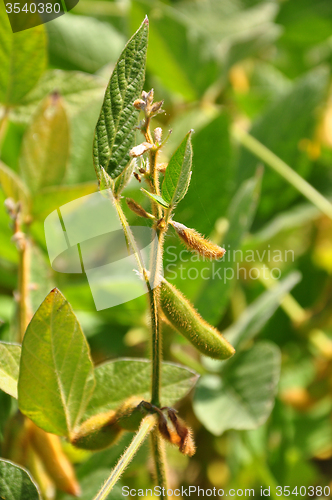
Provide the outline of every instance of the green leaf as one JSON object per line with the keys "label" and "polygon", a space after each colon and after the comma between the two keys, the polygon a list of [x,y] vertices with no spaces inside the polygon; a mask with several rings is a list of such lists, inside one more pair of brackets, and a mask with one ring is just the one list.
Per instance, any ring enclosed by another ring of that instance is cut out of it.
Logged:
{"label": "green leaf", "polygon": [[274,287],[266,291],[257,298],[241,315],[238,321],[223,331],[223,334],[228,341],[236,348],[243,342],[251,339],[260,332],[279,306],[283,298],[294,286],[300,282],[301,278],[301,273],[295,272],[288,276]]}
{"label": "green leaf", "polygon": [[49,294],[36,312],[27,329],[23,342],[18,389],[20,410],[40,427],[48,432],[69,436],[79,423],[84,413],[94,387],[93,365],[90,358],[88,345],[80,326],[70,305],[58,289],[54,289]]}
{"label": "green leaf", "polygon": [[162,186],[162,196],[167,203],[172,207],[182,200],[187,192],[190,183],[192,162],[192,154],[191,135],[193,131],[191,130],[186,136],[169,161]]}
{"label": "green leaf", "polygon": [[29,190],[16,173],[2,162],[0,160],[0,185],[4,193],[6,198],[12,198],[16,202],[21,202],[21,207],[24,215],[28,214],[30,209],[30,203],[31,203]]}
{"label": "green leaf", "polygon": [[135,165],[135,161],[133,160],[127,165],[123,171],[117,178],[114,184],[114,195],[118,197],[129,182],[132,177],[133,172]]}
{"label": "green leaf", "polygon": [[140,27],[128,42],[115,66],[107,88],[99,119],[96,127],[94,145],[94,164],[98,177],[102,166],[114,179],[118,176],[130,161],[129,151],[134,146],[135,128],[137,122],[138,112],[133,105],[134,101],[140,96],[143,88],[148,37],[148,22],[146,18]]}
{"label": "green leaf", "polygon": [[[193,171],[188,192],[176,211],[177,217],[186,226],[194,228],[203,234],[209,235],[214,229],[216,221],[225,214],[234,192],[234,178],[236,173],[235,162],[235,151],[230,139],[229,128],[229,118],[225,112],[209,119],[201,110],[195,108],[192,113],[188,113],[192,125],[195,130],[192,140],[194,155]],[[169,140],[173,141],[173,136],[182,136],[182,123],[170,123],[173,132]],[[182,114],[178,120],[185,120],[185,126],[188,131],[187,117]],[[165,147],[170,146],[168,141]]]}
{"label": "green leaf", "polygon": [[44,254],[39,246],[38,246],[31,241],[29,250],[30,252],[30,281],[33,285],[32,289],[30,290],[29,297],[31,312],[35,313],[48,294],[55,286],[55,281],[52,275],[52,270],[49,261],[48,256]]}
{"label": "green leaf", "polygon": [[6,500],[42,500],[36,484],[33,480],[28,471],[8,460],[0,459],[0,498]]}
{"label": "green leaf", "polygon": [[22,100],[20,104],[11,113],[11,120],[22,122],[29,122],[30,118],[36,111],[41,101],[48,95],[56,91],[62,96],[66,110],[70,116],[76,113],[86,106],[93,102],[102,102],[103,94],[105,87],[104,79],[95,75],[91,75],[76,71],[64,71],[58,70],[49,70],[44,73],[37,84]]}
{"label": "green leaf", "polygon": [[70,154],[69,163],[66,176],[66,184],[76,184],[84,182],[96,180],[96,177],[93,160],[93,147],[95,128],[100,112],[103,96],[90,102],[88,104],[73,115],[70,121]]}
{"label": "green leaf", "polygon": [[37,192],[43,187],[60,184],[63,180],[66,172],[66,168],[69,155],[69,127],[65,110],[64,109],[62,99],[56,92],[47,97],[43,102],[33,121],[24,136],[20,160],[20,168],[23,178],[33,193]]}
{"label": "green leaf", "polygon": [[161,196],[151,193],[143,188],[141,188],[141,190],[145,195],[165,208],[169,208],[169,205]]}
{"label": "green leaf", "polygon": [[87,195],[96,192],[97,188],[96,182],[89,182],[80,184],[67,186],[54,186],[42,189],[34,196],[33,209],[33,214],[34,218],[44,221],[47,215],[59,207],[76,199]]}
{"label": "green leaf", "polygon": [[194,411],[197,417],[209,431],[215,435],[221,435],[226,429],[235,429],[239,430],[250,429],[255,429],[266,421],[273,407],[280,371],[280,351],[273,343],[260,342],[248,351],[241,352],[235,355],[232,361],[227,362],[221,376],[215,375],[207,375],[202,377],[198,384],[194,398]]}
{"label": "green leaf", "polygon": [[0,65],[1,69],[0,80],[0,102],[5,105],[16,105],[20,103],[22,99],[36,84],[45,68],[46,62],[46,39],[43,25],[16,33],[13,33],[3,3],[0,3]]}
{"label": "green leaf", "polygon": [[3,342],[0,342],[0,389],[8,394],[13,397],[17,399],[17,385],[19,373],[19,367],[21,352],[21,347],[19,344],[15,344]]}
{"label": "green leaf", "polygon": [[111,63],[115,63],[125,42],[123,35],[116,30],[110,23],[105,23],[91,17],[83,16],[78,16],[67,13],[65,15],[58,18],[46,25],[49,38],[49,42],[50,60],[53,66],[65,69],[74,69],[94,73],[107,64]]}
{"label": "green leaf", "polygon": [[[85,416],[85,418],[116,408],[126,399],[132,396],[136,396],[149,401],[151,397],[151,364],[148,360],[126,359],[119,359],[99,365],[95,369],[96,385],[94,393],[89,403]],[[161,401],[162,406],[172,406],[189,392],[195,384],[199,376],[193,371],[176,364],[170,363],[162,363]]]}

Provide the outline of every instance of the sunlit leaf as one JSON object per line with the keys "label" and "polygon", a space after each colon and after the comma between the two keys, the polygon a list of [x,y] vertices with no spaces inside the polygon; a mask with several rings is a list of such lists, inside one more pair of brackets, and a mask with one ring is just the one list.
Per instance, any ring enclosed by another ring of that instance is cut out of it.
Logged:
{"label": "sunlit leaf", "polygon": [[49,95],[43,102],[33,121],[24,136],[20,160],[20,167],[23,178],[33,193],[44,187],[60,184],[63,180],[66,172],[67,163],[69,155],[69,127],[65,110],[63,106],[62,98],[56,93]]}
{"label": "sunlit leaf", "polygon": [[0,342],[0,389],[15,398],[17,398],[17,386],[19,371],[19,367],[21,352],[21,346],[17,344],[13,344],[4,342]]}
{"label": "sunlit leaf", "polygon": [[79,423],[84,413],[94,387],[93,365],[90,358],[88,345],[80,326],[69,304],[58,289],[53,289],[45,299],[35,314],[29,325],[23,340],[18,390],[20,410],[39,426],[45,430],[56,434],[69,436],[71,432]]}
{"label": "sunlit leaf", "polygon": [[7,105],[18,105],[22,99],[36,84],[45,68],[46,60],[46,37],[43,25],[16,33],[13,33],[3,3],[0,3],[0,65],[1,69],[0,78],[0,103]]}

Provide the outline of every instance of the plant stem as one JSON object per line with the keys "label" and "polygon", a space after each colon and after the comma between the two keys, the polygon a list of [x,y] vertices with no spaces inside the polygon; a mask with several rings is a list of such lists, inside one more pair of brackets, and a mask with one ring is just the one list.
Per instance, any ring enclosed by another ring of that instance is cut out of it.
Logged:
{"label": "plant stem", "polygon": [[[149,293],[152,329],[152,396],[151,403],[156,406],[160,407],[160,391],[162,352],[162,346],[161,329],[159,313],[160,308],[159,299],[159,277],[162,266],[164,233],[168,226],[160,227],[156,221],[154,228],[157,234],[157,238],[154,238],[152,244],[150,275],[150,288]],[[157,155],[158,151],[151,150],[150,155],[150,165],[151,189],[154,194],[160,195],[159,183],[157,165]],[[162,215],[162,210],[161,206],[152,201],[152,213],[157,219],[161,219]],[[148,136],[151,135],[148,129]]]}
{"label": "plant stem", "polygon": [[160,435],[156,430],[151,433],[151,440],[152,452],[154,460],[155,467],[156,479],[158,484],[165,492],[162,497],[166,500],[168,499],[167,490],[167,477],[165,464],[166,464],[164,443]]}
{"label": "plant stem", "polygon": [[247,149],[276,171],[280,175],[294,187],[305,197],[316,206],[319,210],[332,219],[332,204],[312,186],[288,165],[270,150],[255,138],[237,126],[234,126],[232,130],[233,137]]}
{"label": "plant stem", "polygon": [[19,306],[19,341],[22,342],[27,327],[30,320],[31,313],[30,308],[28,303],[29,285],[30,252],[29,243],[25,236],[24,239],[21,243],[21,247],[19,250],[18,280]]}
{"label": "plant stem", "polygon": [[3,113],[0,119],[0,152],[1,154],[2,144],[3,140],[7,130],[8,121],[9,113],[9,108],[5,107],[7,108],[4,108]]}
{"label": "plant stem", "polygon": [[112,471],[109,477],[98,493],[94,498],[94,500],[105,500],[111,491],[114,486],[121,476],[126,468],[129,464],[149,433],[150,433],[157,422],[157,418],[155,414],[147,416],[143,419],[139,429],[128,448],[126,450],[123,455],[119,460],[117,464]]}

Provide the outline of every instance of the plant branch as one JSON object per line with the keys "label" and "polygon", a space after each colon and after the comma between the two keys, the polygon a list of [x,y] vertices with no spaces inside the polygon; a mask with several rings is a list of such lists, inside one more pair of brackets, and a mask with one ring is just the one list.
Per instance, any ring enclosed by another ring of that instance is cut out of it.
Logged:
{"label": "plant branch", "polygon": [[6,133],[7,129],[9,114],[9,108],[5,107],[3,110],[2,115],[0,119],[0,152],[1,154],[2,147],[2,143]]}
{"label": "plant branch", "polygon": [[143,419],[139,429],[132,441],[112,471],[109,477],[101,489],[98,493],[94,498],[94,500],[105,500],[111,491],[114,486],[121,476],[126,468],[129,464],[149,433],[152,431],[157,422],[157,416],[155,414],[147,416]]}
{"label": "plant branch", "polygon": [[160,435],[156,430],[151,433],[151,438],[152,454],[154,459],[156,478],[158,484],[165,492],[162,497],[166,500],[168,499],[167,492],[167,484],[166,463],[164,442]]}
{"label": "plant branch", "polygon": [[19,254],[18,277],[19,310],[19,341],[22,342],[27,327],[30,320],[31,313],[30,308],[28,303],[29,285],[30,252],[29,243],[25,235],[24,240],[20,243]]}
{"label": "plant branch", "polygon": [[288,165],[270,150],[255,138],[237,126],[234,126],[232,130],[233,137],[247,149],[259,158],[265,163],[273,169],[305,197],[316,206],[319,210],[332,219],[332,204],[320,193]]}

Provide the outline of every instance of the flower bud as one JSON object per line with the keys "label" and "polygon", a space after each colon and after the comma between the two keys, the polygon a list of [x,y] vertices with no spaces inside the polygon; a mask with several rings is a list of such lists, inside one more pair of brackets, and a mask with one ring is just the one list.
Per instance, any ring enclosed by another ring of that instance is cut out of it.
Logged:
{"label": "flower bud", "polygon": [[161,144],[159,143],[161,143],[162,135],[162,128],[160,127],[158,127],[154,129],[154,137],[155,143]]}
{"label": "flower bud", "polygon": [[133,106],[138,110],[142,110],[144,109],[146,105],[145,101],[141,99],[138,99],[134,101]]}
{"label": "flower bud", "polygon": [[138,145],[131,149],[130,153],[129,153],[131,157],[138,157],[142,155],[147,151],[153,147],[153,145],[149,143],[145,142],[139,145]]}
{"label": "flower bud", "polygon": [[203,237],[203,236],[193,229],[187,228],[185,225],[172,221],[171,224],[180,238],[182,240],[189,250],[193,250],[197,252],[201,255],[208,258],[215,259],[219,259],[223,257],[226,251],[225,249],[211,242]]}
{"label": "flower bud", "polygon": [[162,101],[156,102],[151,106],[151,114],[156,115],[154,114],[162,113],[164,110],[161,109],[164,102],[163,99]]}

